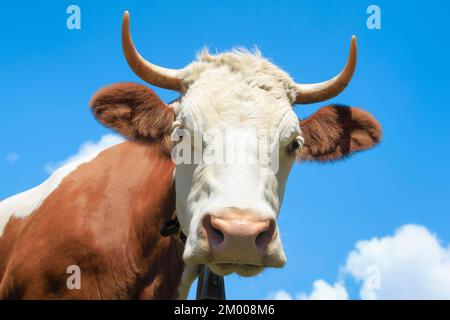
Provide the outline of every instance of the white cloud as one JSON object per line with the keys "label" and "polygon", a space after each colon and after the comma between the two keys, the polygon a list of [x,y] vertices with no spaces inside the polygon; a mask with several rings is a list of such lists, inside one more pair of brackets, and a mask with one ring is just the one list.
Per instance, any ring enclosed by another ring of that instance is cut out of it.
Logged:
{"label": "white cloud", "polygon": [[[339,281],[332,286],[323,280],[314,281],[312,293],[308,294],[303,293],[297,294],[297,299],[348,299],[348,294],[344,282],[345,277],[352,277],[360,286],[360,299],[450,299],[450,247],[442,245],[438,238],[425,227],[418,225],[409,224],[401,227],[395,231],[394,235],[359,241],[355,244],[355,249],[348,254],[345,265],[340,270]],[[283,290],[278,290],[268,298],[292,298],[291,294]]]}
{"label": "white cloud", "polygon": [[53,173],[57,169],[62,166],[66,164],[80,159],[90,155],[98,153],[105,149],[122,142],[125,141],[122,137],[112,134],[106,134],[101,137],[99,141],[95,142],[91,141],[87,141],[82,144],[79,149],[77,153],[73,155],[62,161],[54,163],[50,163],[46,164],[45,169],[48,173]]}
{"label": "white cloud", "polygon": [[6,161],[7,161],[12,164],[16,162],[17,162],[18,158],[19,160],[19,155],[17,153],[13,152],[8,154],[5,157]]}
{"label": "white cloud", "polygon": [[[301,293],[297,294],[295,298],[298,300],[348,300],[349,297],[346,289],[343,283],[337,282],[333,285],[329,284],[325,281],[321,279],[317,280],[313,283],[313,288],[311,294]],[[279,290],[269,294],[268,299],[271,300],[293,300],[294,298],[290,293],[284,290]]]}
{"label": "white cloud", "polygon": [[297,299],[302,300],[348,300],[349,297],[346,289],[343,283],[337,282],[333,285],[328,284],[325,280],[320,279],[313,282],[313,288],[312,292],[308,295],[309,294],[302,293],[298,294]]}
{"label": "white cloud", "polygon": [[287,291],[283,290],[279,290],[269,294],[269,295],[267,299],[272,300],[293,300],[293,298]]}
{"label": "white cloud", "polygon": [[[343,272],[350,275],[362,284],[360,294],[361,299],[450,299],[450,248],[442,246],[437,237],[426,228],[418,225],[406,225],[396,230],[393,236],[388,236],[380,238],[374,238],[370,240],[360,241],[356,244],[356,249],[349,254]],[[370,268],[379,270],[379,288],[371,289]]]}

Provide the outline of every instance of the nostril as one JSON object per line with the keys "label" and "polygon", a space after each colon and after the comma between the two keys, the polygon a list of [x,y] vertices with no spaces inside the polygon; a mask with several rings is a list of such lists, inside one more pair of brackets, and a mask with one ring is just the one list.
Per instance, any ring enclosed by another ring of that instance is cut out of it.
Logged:
{"label": "nostril", "polygon": [[272,220],[257,236],[255,240],[255,242],[256,246],[260,249],[265,249],[271,241],[272,241],[275,230],[275,224]]}
{"label": "nostril", "polygon": [[207,215],[203,220],[203,226],[206,231],[207,236],[208,240],[209,241],[211,246],[216,247],[220,245],[224,240],[224,233],[219,229],[212,223],[211,215]]}
{"label": "nostril", "polygon": [[216,228],[211,225],[210,225],[213,232],[216,237],[221,239],[222,242],[224,238],[224,236],[223,232]]}

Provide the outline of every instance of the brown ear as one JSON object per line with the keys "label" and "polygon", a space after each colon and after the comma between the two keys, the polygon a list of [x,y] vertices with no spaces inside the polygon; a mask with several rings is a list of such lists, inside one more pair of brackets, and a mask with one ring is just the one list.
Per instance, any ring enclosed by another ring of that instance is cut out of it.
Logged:
{"label": "brown ear", "polygon": [[354,108],[336,105],[320,108],[315,114],[304,120],[300,121],[300,125],[305,140],[303,148],[299,152],[298,156],[301,160],[328,161],[338,160],[351,155],[355,152],[366,150],[372,147],[381,141],[381,125],[373,118],[371,114],[358,108]]}
{"label": "brown ear", "polygon": [[100,89],[93,97],[90,103],[91,108],[94,115],[102,124],[113,129],[128,138],[144,141],[148,141],[160,138],[170,134],[174,116],[173,111],[158,97],[154,91],[143,85],[132,83],[118,83]]}

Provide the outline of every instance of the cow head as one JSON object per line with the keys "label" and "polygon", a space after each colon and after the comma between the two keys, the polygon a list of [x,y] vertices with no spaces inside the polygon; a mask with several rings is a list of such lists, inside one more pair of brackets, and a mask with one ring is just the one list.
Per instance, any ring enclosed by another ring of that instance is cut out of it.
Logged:
{"label": "cow head", "polygon": [[128,83],[116,84],[102,89],[93,98],[91,106],[99,121],[131,139],[149,141],[171,136],[175,146],[172,152],[177,165],[175,173],[177,214],[183,232],[188,236],[183,257],[187,264],[206,264],[217,274],[224,275],[234,272],[244,276],[256,275],[266,267],[282,267],[286,260],[276,221],[279,214],[288,175],[295,160],[326,161],[339,160],[356,152],[370,148],[380,141],[381,131],[379,124],[369,113],[360,109],[341,106],[326,106],[305,120],[299,120],[293,110],[292,105],[323,101],[339,94],[350,81],[356,65],[356,40],[352,37],[350,53],[347,64],[340,74],[330,80],[316,84],[297,84],[283,71],[256,53],[237,51],[215,55],[204,52],[199,55],[198,60],[180,70],[162,68],[143,59],[135,49],[130,36],[128,13],[125,12],[122,33],[123,49],[130,67],[145,81],[156,86],[181,92],[179,99],[168,105],[161,101],[152,90],[142,85]]}

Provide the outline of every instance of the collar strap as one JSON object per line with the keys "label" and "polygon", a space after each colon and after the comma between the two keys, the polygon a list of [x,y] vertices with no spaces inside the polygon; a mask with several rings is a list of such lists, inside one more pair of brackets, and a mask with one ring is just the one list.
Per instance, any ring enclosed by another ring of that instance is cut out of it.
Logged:
{"label": "collar strap", "polygon": [[176,235],[178,235],[183,244],[185,243],[187,238],[186,236],[181,230],[180,224],[175,214],[174,217],[167,221],[161,229],[160,232],[161,236],[166,237]]}

